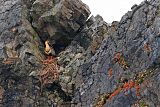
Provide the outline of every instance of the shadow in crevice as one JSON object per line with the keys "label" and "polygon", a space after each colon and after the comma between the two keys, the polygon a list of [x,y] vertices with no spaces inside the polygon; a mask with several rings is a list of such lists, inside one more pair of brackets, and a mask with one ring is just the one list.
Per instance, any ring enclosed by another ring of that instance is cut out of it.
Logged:
{"label": "shadow in crevice", "polygon": [[50,86],[47,87],[48,91],[52,91],[55,92],[56,91],[61,99],[63,99],[64,102],[68,102],[72,101],[72,97],[68,95],[67,94],[64,90],[63,92],[61,85],[57,82],[52,83]]}

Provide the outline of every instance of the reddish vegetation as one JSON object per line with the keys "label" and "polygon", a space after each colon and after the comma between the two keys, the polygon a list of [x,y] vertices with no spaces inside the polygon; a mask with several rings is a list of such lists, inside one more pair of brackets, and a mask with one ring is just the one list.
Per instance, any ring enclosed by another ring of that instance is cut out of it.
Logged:
{"label": "reddish vegetation", "polygon": [[56,58],[55,58],[52,56],[48,56],[47,59],[42,61],[43,64],[46,65],[54,62],[55,63],[56,62]]}
{"label": "reddish vegetation", "polygon": [[44,67],[40,70],[39,74],[39,78],[41,83],[41,88],[45,85],[51,83],[52,83],[56,80],[58,80],[59,76],[59,71],[57,63],[56,58],[51,58],[53,59],[43,61]]}

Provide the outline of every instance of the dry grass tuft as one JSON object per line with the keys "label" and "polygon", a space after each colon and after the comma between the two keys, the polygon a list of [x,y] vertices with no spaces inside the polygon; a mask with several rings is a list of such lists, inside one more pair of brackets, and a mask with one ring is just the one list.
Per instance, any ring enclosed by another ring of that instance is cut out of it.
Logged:
{"label": "dry grass tuft", "polygon": [[48,84],[50,84],[59,79],[59,67],[58,67],[56,58],[51,59],[53,60],[47,61],[47,60],[43,62],[43,66],[44,65],[40,71],[38,75],[39,77],[39,79],[41,83],[41,90],[43,87],[44,86]]}
{"label": "dry grass tuft", "polygon": [[2,63],[8,65],[16,63],[14,62],[21,60],[17,57],[10,57],[6,59],[4,59]]}

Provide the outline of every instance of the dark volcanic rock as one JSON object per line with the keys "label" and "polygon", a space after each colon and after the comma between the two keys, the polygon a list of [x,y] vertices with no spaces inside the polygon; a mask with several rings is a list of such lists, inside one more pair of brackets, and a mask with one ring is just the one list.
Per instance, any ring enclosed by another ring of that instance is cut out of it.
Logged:
{"label": "dark volcanic rock", "polygon": [[68,45],[72,39],[76,36],[76,34],[80,28],[84,25],[87,19],[90,14],[89,8],[83,3],[79,0],[52,0],[54,1],[48,0],[36,0],[33,4],[31,10],[32,23],[33,27],[37,29],[37,31],[42,39],[45,40],[48,38],[50,38],[50,40],[57,40],[58,43],[62,45]]}
{"label": "dark volcanic rock", "polygon": [[[86,24],[82,29],[77,35],[68,47],[63,51],[59,54],[59,58],[58,62],[60,66],[60,72],[64,73],[63,74],[63,75],[68,75],[69,81],[67,82],[68,79],[65,78],[65,76],[61,77],[68,83],[71,84],[75,84],[76,87],[80,87],[79,86],[83,80],[83,76],[87,76],[90,75],[90,71],[80,71],[82,70],[84,66],[82,66],[83,64],[87,65],[91,58],[95,53],[98,48],[99,48],[102,41],[107,35],[107,32],[109,27],[107,23],[103,21],[102,17],[100,17],[99,15],[95,17],[91,16],[86,23]],[[62,84],[63,89],[67,91],[67,90],[63,83]],[[79,73],[81,74],[82,72],[82,75],[79,75]]]}
{"label": "dark volcanic rock", "polygon": [[[136,73],[141,72],[147,69],[151,66],[155,65],[155,63],[160,54],[159,47],[160,44],[159,39],[159,34],[160,30],[159,29],[160,19],[159,14],[159,7],[160,3],[159,0],[152,0],[150,1],[142,2],[138,7],[134,7],[133,11],[130,11],[124,15],[118,25],[118,27],[115,32],[103,41],[101,47],[91,59],[91,60],[82,66],[82,69],[78,72],[80,72],[77,76],[82,75],[81,79],[79,80],[83,80],[78,91],[76,92],[75,97],[75,102],[80,102],[80,105],[86,107],[96,104],[97,98],[105,93],[110,93],[114,91],[120,83],[119,78],[123,77],[127,77],[128,79],[133,78]],[[148,105],[152,107],[160,106],[159,94],[158,89],[159,91],[158,85],[152,85],[156,82],[151,81],[157,76],[149,76],[146,81],[148,81],[151,85],[147,87],[148,86],[143,86],[145,91],[141,91],[141,99]],[[106,107],[129,107],[133,105],[138,100],[135,94],[134,89],[130,94],[126,96],[121,92],[110,101],[105,104]],[[128,69],[123,69],[122,65],[118,63],[113,63],[114,55],[118,52],[120,52],[125,60],[129,67]],[[112,77],[109,77],[108,71],[111,67],[113,71]],[[159,66],[157,71],[152,71],[155,75],[159,75]],[[83,76],[84,73],[80,71],[91,72],[87,76]],[[93,83],[89,85],[89,81],[92,79]],[[151,99],[151,96],[154,96],[155,100]],[[160,82],[157,80],[156,84]],[[152,91],[156,89],[158,91]]]}
{"label": "dark volcanic rock", "polygon": [[45,92],[43,94],[41,91],[40,83],[36,76],[39,73],[39,69],[43,66],[42,62],[44,59],[44,45],[42,42],[47,39],[41,36],[46,36],[46,37],[50,36],[50,41],[59,39],[60,37],[64,37],[60,39],[62,41],[61,45],[63,46],[65,42],[69,43],[71,38],[72,40],[78,31],[78,29],[84,25],[90,13],[88,7],[80,1],[76,1],[70,0],[72,1],[62,0],[61,1],[55,0],[54,1],[48,0],[29,0],[31,1],[25,0],[3,0],[0,4],[0,86],[2,90],[0,97],[0,104],[5,107],[9,107],[13,106],[17,107],[40,106],[44,107],[57,105],[56,103],[60,104],[64,101],[71,101],[71,97],[61,89],[61,86],[56,83],[51,86],[48,86]]}
{"label": "dark volcanic rock", "polygon": [[[4,0],[0,3],[0,34],[0,65],[0,84],[3,88],[4,90],[2,102],[1,101],[2,106],[6,107],[17,106],[15,107],[35,105],[34,104],[34,100],[35,95],[32,93],[36,93],[40,90],[34,88],[32,79],[28,76],[31,71],[36,69],[37,68],[41,65],[39,60],[38,57],[40,56],[42,57],[39,50],[37,46],[41,43],[39,38],[36,34],[31,26],[31,25],[25,18],[26,15],[25,10],[26,10],[21,0],[9,0],[4,1]],[[35,36],[35,40],[33,43],[33,34]]]}
{"label": "dark volcanic rock", "polygon": [[[101,16],[97,15],[96,17],[92,16],[88,18],[90,14],[88,7],[79,0],[2,0],[0,3],[0,106],[7,107],[78,107],[91,107],[93,106],[100,107],[100,101],[103,100],[103,105],[106,107],[133,107],[136,102],[138,106],[147,105],[150,107],[160,107],[160,75],[159,71],[160,57],[160,2],[159,0],[144,1],[139,5],[132,6],[132,11],[128,11],[122,18],[120,22],[114,22],[110,25],[105,22]],[[42,87],[37,76],[44,65],[43,61],[46,57],[44,53],[44,42],[47,38],[56,50],[60,74],[58,81],[55,81]],[[113,98],[109,100],[102,96],[112,93],[126,82],[128,80],[132,80],[140,85],[140,96],[136,96],[136,88],[133,88],[125,92],[123,90],[116,94]],[[117,63],[115,57],[118,53],[122,54],[121,55]]]}

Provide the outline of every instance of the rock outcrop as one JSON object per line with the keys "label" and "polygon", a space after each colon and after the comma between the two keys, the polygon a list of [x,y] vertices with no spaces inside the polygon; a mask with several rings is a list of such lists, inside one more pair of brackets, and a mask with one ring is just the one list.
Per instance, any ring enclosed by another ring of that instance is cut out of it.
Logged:
{"label": "rock outcrop", "polygon": [[32,22],[31,22],[33,26],[36,30],[40,36],[41,39],[44,40],[49,38],[52,42],[55,41],[60,45],[62,45],[67,46],[76,35],[76,34],[80,28],[84,25],[87,19],[90,14],[89,8],[83,3],[79,0],[75,1],[76,0],[52,0],[54,1],[48,0],[36,0],[33,4],[30,11],[30,17],[32,18]]}
{"label": "rock outcrop", "polygon": [[[106,23],[100,15],[89,17],[90,13],[88,6],[84,4],[81,0],[2,0],[0,3],[0,106],[9,107],[52,107],[103,107],[130,107],[139,106],[160,107],[160,78],[160,50],[160,0],[155,0],[145,1],[138,5],[131,6],[132,11],[128,11],[119,22],[114,22],[111,24]],[[54,62],[46,60],[47,57],[44,52],[44,41],[50,40],[50,45],[55,49],[57,57],[53,60]]]}
{"label": "rock outcrop", "polygon": [[[77,80],[79,75],[83,76],[78,81],[83,80],[82,84],[76,85],[80,89],[76,92],[74,101],[78,103],[79,102],[79,106],[83,106],[85,107],[94,105],[98,107],[101,107],[101,104],[107,107],[124,107],[136,105],[141,105],[141,103],[148,105],[149,107],[153,107],[160,106],[159,89],[159,67],[159,31],[160,33],[159,26],[160,21],[159,12],[159,6],[160,0],[152,0],[150,1],[143,1],[140,5],[133,8],[122,17],[121,21],[117,23],[114,31],[109,37],[104,39],[100,47],[96,53],[87,63],[82,65],[81,68],[77,74]],[[143,75],[138,78],[143,80],[142,84],[140,84],[140,97],[135,95],[135,89],[133,88],[129,91],[127,97],[124,93],[124,89],[120,92],[115,94],[114,92],[117,88],[121,87],[121,78],[125,78],[128,80],[139,81],[135,79],[136,75],[141,75],[139,74]],[[117,53],[121,54],[120,58],[125,60],[114,62]],[[115,96],[110,100],[105,96],[103,96],[108,94]],[[151,72],[154,74],[149,74],[145,76],[145,72]],[[112,73],[110,75],[110,69],[112,69]],[[155,69],[149,70],[151,68]]]}

